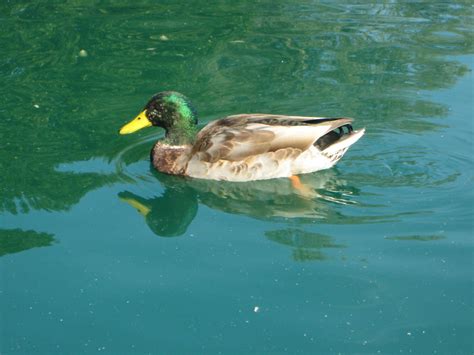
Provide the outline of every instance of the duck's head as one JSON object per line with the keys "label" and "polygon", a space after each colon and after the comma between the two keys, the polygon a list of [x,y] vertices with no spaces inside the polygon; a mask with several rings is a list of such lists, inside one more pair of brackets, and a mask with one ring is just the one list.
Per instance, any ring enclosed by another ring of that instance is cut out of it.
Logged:
{"label": "duck's head", "polygon": [[129,134],[137,131],[143,128],[154,126],[165,128],[167,136],[191,136],[195,134],[197,122],[197,113],[188,98],[178,92],[170,91],[166,91],[155,94],[148,102],[140,114],[131,121],[122,127],[119,132],[121,134]]}

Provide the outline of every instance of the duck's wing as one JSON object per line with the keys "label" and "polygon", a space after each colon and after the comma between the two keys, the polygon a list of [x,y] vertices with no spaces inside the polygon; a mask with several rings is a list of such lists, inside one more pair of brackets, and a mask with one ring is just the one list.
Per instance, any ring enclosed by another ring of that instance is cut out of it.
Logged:
{"label": "duck's wing", "polygon": [[260,114],[242,114],[227,117],[210,123],[200,131],[194,144],[192,154],[197,156],[199,160],[212,163],[221,160],[237,161],[246,159],[248,157],[287,148],[298,149],[302,151],[306,150],[321,137],[335,129],[353,121],[349,118],[334,118],[291,116]]}

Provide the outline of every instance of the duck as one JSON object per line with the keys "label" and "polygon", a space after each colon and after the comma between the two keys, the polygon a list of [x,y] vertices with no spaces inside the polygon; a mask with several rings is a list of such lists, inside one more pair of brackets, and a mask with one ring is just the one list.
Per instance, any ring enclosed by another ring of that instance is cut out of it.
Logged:
{"label": "duck", "polygon": [[350,147],[364,135],[366,129],[354,130],[352,126],[353,119],[344,117],[314,117],[256,113],[231,115],[212,121],[199,130],[197,112],[190,100],[184,95],[175,91],[163,91],[152,96],[143,109],[133,120],[121,127],[119,134],[126,135],[151,126],[164,128],[165,137],[155,143],[150,153],[150,160],[155,169],[163,173],[201,179],[241,182],[282,178],[289,178],[296,189],[301,186],[299,175],[330,168],[338,162]]}

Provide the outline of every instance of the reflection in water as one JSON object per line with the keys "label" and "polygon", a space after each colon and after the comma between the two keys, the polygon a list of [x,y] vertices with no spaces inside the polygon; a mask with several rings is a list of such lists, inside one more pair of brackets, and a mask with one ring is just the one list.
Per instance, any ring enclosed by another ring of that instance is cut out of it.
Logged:
{"label": "reflection in water", "polygon": [[164,237],[172,237],[184,235],[189,225],[196,216],[198,208],[198,203],[195,192],[191,189],[185,187],[167,188],[162,196],[146,199],[127,191],[119,193],[120,199],[135,208],[144,217],[147,224],[155,234]]}
{"label": "reflection in water", "polygon": [[321,234],[308,232],[300,229],[288,228],[287,229],[270,231],[265,232],[265,235],[269,240],[292,247],[293,249],[293,260],[298,261],[327,260],[327,256],[323,253],[321,249],[330,248],[344,248],[345,246],[341,244],[337,244],[332,241],[332,237]]}
{"label": "reflection in water", "polygon": [[[145,218],[145,222],[154,234],[163,237],[183,236],[197,213],[199,203],[214,209],[228,213],[245,215],[254,218],[265,220],[280,220],[287,223],[292,221],[299,225],[321,219],[326,222],[335,223],[342,218],[348,219],[335,211],[338,204],[355,204],[351,197],[360,193],[357,189],[351,188],[338,179],[334,170],[300,176],[307,189],[304,194],[292,187],[289,179],[262,180],[246,183],[224,182],[208,180],[185,179],[156,172],[155,175],[165,187],[164,193],[157,197],[145,198],[128,191],[119,192],[119,198],[134,208]],[[344,248],[344,245],[334,243],[330,236],[305,231],[299,228],[286,228],[286,229],[267,231],[265,235],[267,239],[291,247],[293,251],[293,258],[297,261],[324,260],[328,257],[321,250],[327,248]]]}
{"label": "reflection in water", "polygon": [[151,172],[162,184],[165,190],[162,196],[144,197],[128,191],[119,192],[119,198],[133,207],[144,216],[149,227],[158,236],[182,236],[196,215],[199,204],[203,204],[213,209],[232,214],[243,215],[262,220],[269,220],[287,223],[291,221],[298,224],[304,224],[322,221],[327,224],[352,224],[377,223],[397,220],[405,214],[399,213],[376,215],[347,215],[340,212],[342,206],[349,205],[365,210],[369,207],[382,208],[382,204],[373,205],[365,204],[355,200],[354,197],[363,195],[359,189],[351,185],[339,176],[337,169],[326,170],[311,174],[300,175],[300,179],[305,188],[301,191],[294,188],[289,179],[276,179],[247,182],[243,183],[194,179],[172,176],[157,172],[152,167]]}
{"label": "reflection in water", "polygon": [[302,175],[301,180],[306,188],[304,193],[294,189],[289,179],[277,179],[257,181],[242,183],[193,179],[189,179],[153,172],[163,185],[165,189],[163,195],[158,197],[144,198],[128,191],[120,192],[119,198],[133,207],[144,216],[147,224],[154,233],[160,236],[178,236],[183,235],[196,215],[199,202],[214,209],[229,213],[245,215],[253,218],[279,220],[295,219],[301,223],[310,222],[321,219],[330,220],[334,223],[344,217],[336,211],[335,204],[355,204],[351,197],[360,193],[357,189],[344,185],[344,181],[339,181],[335,170],[330,170],[313,174]]}
{"label": "reflection in water", "polygon": [[41,247],[50,246],[55,242],[54,235],[47,233],[41,233],[31,230],[26,231],[19,229],[0,229],[0,256],[8,254],[16,253],[24,251],[33,248]]}
{"label": "reflection in water", "polygon": [[[361,192],[340,178],[336,169],[303,175],[299,178],[305,186],[304,192],[294,189],[289,179],[277,179],[256,181],[244,183],[181,178],[156,172],[152,169],[152,174],[160,181],[164,188],[164,193],[160,196],[144,197],[128,191],[121,191],[118,196],[121,200],[137,210],[144,218],[146,223],[155,235],[163,237],[174,237],[184,235],[197,214],[199,204],[227,213],[243,215],[257,219],[284,223],[293,227],[278,230],[266,231],[266,239],[292,247],[294,261],[323,260],[328,259],[321,249],[332,248],[344,248],[345,245],[335,243],[330,236],[306,231],[297,226],[321,221],[325,224],[346,224],[373,223],[394,221],[401,216],[397,214],[378,216],[350,216],[342,214],[339,210],[345,205],[352,205],[354,209],[365,209],[366,205],[356,201],[353,197],[362,196]],[[435,240],[443,238],[439,236],[408,236],[406,237],[390,237],[386,239],[409,240]]]}

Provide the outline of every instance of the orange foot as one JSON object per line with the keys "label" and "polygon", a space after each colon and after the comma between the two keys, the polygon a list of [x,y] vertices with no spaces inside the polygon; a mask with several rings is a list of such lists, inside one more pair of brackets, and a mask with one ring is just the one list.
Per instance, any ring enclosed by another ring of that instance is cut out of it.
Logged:
{"label": "orange foot", "polygon": [[314,191],[310,188],[302,183],[299,177],[295,175],[289,177],[290,180],[293,187],[294,188],[298,191],[298,193],[305,197],[309,197],[307,198],[313,197],[314,193]]}
{"label": "orange foot", "polygon": [[291,176],[289,178],[291,182],[293,187],[296,189],[300,190],[303,186],[299,177],[295,175]]}

